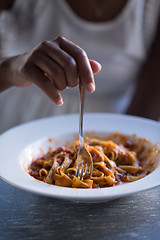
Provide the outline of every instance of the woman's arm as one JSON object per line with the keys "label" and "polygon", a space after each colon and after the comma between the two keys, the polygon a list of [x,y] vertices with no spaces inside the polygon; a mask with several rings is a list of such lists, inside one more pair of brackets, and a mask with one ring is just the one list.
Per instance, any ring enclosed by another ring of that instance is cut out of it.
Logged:
{"label": "woman's arm", "polygon": [[30,51],[18,56],[6,58],[0,60],[0,91],[3,91],[8,88],[13,86],[20,87],[25,87],[34,84],[38,86],[48,97],[58,105],[62,105],[63,101],[59,91],[63,90],[67,87],[73,87],[79,84],[79,80],[81,81],[85,89],[89,92],[93,92],[95,88],[94,78],[93,74],[98,72],[100,69],[100,64],[95,61],[88,59],[87,55],[84,50],[70,41],[62,37],[58,37],[58,38],[48,41],[43,42]]}
{"label": "woman's arm", "polygon": [[158,25],[157,32],[157,33],[154,41],[147,60],[144,65],[140,75],[136,90],[131,103],[127,111],[127,114],[135,115],[144,117],[156,120],[158,120],[160,116],[160,20]]}

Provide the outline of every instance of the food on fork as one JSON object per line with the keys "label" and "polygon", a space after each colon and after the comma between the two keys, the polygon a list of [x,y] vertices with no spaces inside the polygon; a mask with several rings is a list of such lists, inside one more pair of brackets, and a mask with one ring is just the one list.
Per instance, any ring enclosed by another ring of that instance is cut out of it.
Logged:
{"label": "food on fork", "polygon": [[99,188],[112,187],[121,184],[138,180],[146,176],[155,170],[158,165],[158,160],[160,152],[158,148],[158,144],[151,144],[151,142],[145,138],[139,138],[135,135],[125,135],[118,132],[109,135],[101,140],[99,137],[93,138],[85,138],[85,146],[91,155],[93,160],[93,169],[92,176],[85,174],[81,180],[80,177],[76,177],[76,162],[77,156],[80,146],[79,140],[73,142],[70,147],[63,146],[55,149],[50,148],[48,152],[35,160],[33,160],[28,169],[29,174],[36,179],[52,185],[75,188]]}

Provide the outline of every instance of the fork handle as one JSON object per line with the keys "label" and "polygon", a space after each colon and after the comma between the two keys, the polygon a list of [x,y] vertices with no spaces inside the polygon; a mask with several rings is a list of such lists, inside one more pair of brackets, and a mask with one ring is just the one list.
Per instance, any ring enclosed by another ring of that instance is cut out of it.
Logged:
{"label": "fork handle", "polygon": [[85,90],[81,83],[79,85],[79,90],[80,104],[80,108],[79,123],[79,138],[81,146],[85,145],[84,144],[83,128],[83,118],[84,106]]}

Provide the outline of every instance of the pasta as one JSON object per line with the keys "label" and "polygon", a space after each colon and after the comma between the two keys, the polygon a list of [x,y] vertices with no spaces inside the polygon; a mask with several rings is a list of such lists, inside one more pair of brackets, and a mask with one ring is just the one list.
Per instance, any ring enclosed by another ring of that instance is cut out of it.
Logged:
{"label": "pasta", "polygon": [[81,188],[100,188],[116,186],[116,185],[135,181],[144,177],[154,171],[158,164],[158,159],[159,155],[158,144],[153,145],[145,138],[139,138],[135,135],[128,136],[116,132],[102,139],[98,138],[85,138],[85,145],[92,156],[93,160],[93,169],[92,176],[85,174],[82,179],[76,177],[76,160],[80,144],[79,141],[74,141],[70,147],[65,146],[54,149],[50,148],[48,152],[35,160],[33,160],[28,169],[30,175],[36,179],[46,183],[64,187]]}

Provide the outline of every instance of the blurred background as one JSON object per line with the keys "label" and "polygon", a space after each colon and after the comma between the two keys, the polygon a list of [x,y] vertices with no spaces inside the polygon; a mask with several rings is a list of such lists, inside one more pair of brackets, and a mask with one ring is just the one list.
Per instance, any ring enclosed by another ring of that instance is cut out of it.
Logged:
{"label": "blurred background", "polygon": [[[89,58],[97,60],[102,66],[102,70],[95,76],[96,90],[93,94],[87,94],[85,101],[85,112],[104,112],[125,113],[132,99],[135,90],[138,77],[146,59],[151,45],[156,32],[158,19],[159,15],[160,1],[131,0],[106,1],[102,0],[98,1],[94,0],[71,1],[59,0],[25,0],[12,0],[4,1],[0,4],[0,51],[1,57],[7,57],[21,54],[33,48],[38,44],[46,40],[54,39],[58,36],[63,36],[78,45],[85,50]],[[78,87],[71,89],[66,89],[62,94],[65,105],[58,107],[37,87],[33,85],[22,89],[13,87],[5,91],[0,94],[0,133],[16,125],[36,119],[56,115],[74,113],[78,113],[79,109],[79,102]]]}

